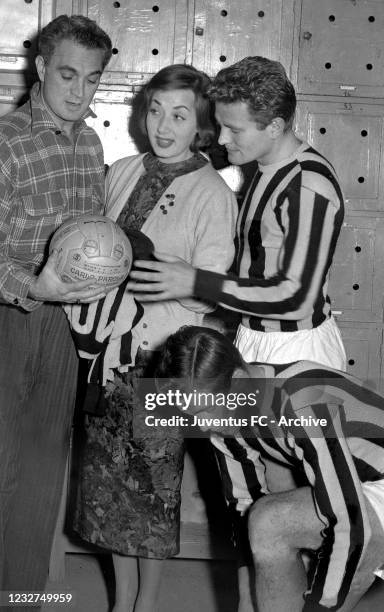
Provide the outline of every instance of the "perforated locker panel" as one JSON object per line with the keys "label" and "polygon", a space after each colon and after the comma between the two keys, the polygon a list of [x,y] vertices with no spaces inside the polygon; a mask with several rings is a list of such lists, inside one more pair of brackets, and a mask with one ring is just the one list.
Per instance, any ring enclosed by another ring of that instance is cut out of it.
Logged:
{"label": "perforated locker panel", "polygon": [[[186,52],[187,10],[187,0],[121,0],[117,2],[109,0],[89,0],[87,15],[94,20],[110,35],[113,45],[113,56],[103,76],[103,82],[116,83],[124,83],[129,81],[131,75],[135,73],[154,73],[164,66],[173,63],[183,61]],[[182,47],[181,56],[178,47]]]}
{"label": "perforated locker panel", "polygon": [[382,305],[384,289],[384,267],[382,263],[384,259],[384,232],[383,221],[374,218],[355,217],[346,219],[343,225],[336,249],[330,275],[329,294],[332,301],[332,309],[337,312],[338,319],[344,321],[378,322],[382,321]]}
{"label": "perforated locker panel", "polygon": [[0,84],[0,117],[16,109],[20,103],[28,94],[28,90],[24,87],[12,87]]}
{"label": "perforated locker panel", "polygon": [[94,128],[98,134],[103,144],[105,163],[109,165],[118,159],[131,155],[136,155],[139,151],[134,138],[135,126],[130,125],[132,110],[132,104],[133,94],[129,92],[109,91],[100,90],[96,94],[91,106],[96,115],[96,118],[87,118],[87,124]]}
{"label": "perforated locker panel", "polygon": [[384,118],[382,105],[348,101],[316,101],[300,98],[296,117],[297,133],[304,138],[320,152],[324,154],[334,166],[339,177],[346,200],[346,211],[359,210],[384,212],[384,163],[382,143]]}
{"label": "perforated locker panel", "polygon": [[384,49],[384,3],[380,0],[302,0],[298,74],[298,86],[300,92],[311,93],[322,95],[332,94],[339,95],[347,94],[361,96],[384,96],[384,64],[382,60]]}
{"label": "perforated locker panel", "polygon": [[[86,119],[87,124],[95,129],[103,144],[105,163],[110,165],[116,160],[126,156],[138,154],[139,149],[129,126],[132,110],[132,95],[130,92],[98,91],[91,105],[96,117]],[[0,117],[16,109],[19,104],[27,94],[27,88],[8,87],[0,85]]]}
{"label": "perforated locker panel", "polygon": [[239,2],[235,0],[195,0],[195,17],[193,33],[193,65],[213,76],[219,70],[249,55],[260,55],[284,62],[288,71],[290,53],[286,46],[285,37],[289,37],[288,48],[292,44],[293,22],[292,0],[244,0]]}
{"label": "perforated locker panel", "polygon": [[0,4],[0,53],[3,59],[0,68],[4,68],[5,56],[9,58],[10,67],[12,63],[20,65],[20,59],[26,57],[28,49],[33,45],[35,37],[39,27],[39,9],[40,2],[36,0],[2,0]]}
{"label": "perforated locker panel", "polygon": [[379,391],[384,391],[381,375],[381,359],[382,329],[373,325],[364,326],[351,323],[349,324],[338,322],[345,346],[347,357],[347,371],[356,376],[363,381],[368,381],[370,386],[374,387]]}
{"label": "perforated locker panel", "polygon": [[38,31],[53,17],[53,0],[1,0],[0,5],[0,85],[13,85],[22,86],[26,84],[30,84],[34,77],[34,59],[36,52],[36,38]]}

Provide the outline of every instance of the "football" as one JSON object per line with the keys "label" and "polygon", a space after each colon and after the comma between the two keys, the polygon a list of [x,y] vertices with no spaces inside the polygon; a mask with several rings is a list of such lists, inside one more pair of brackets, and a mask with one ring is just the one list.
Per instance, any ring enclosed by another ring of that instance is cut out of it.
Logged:
{"label": "football", "polygon": [[58,252],[56,268],[58,274],[64,282],[80,281],[94,279],[98,285],[111,286],[118,285],[128,276],[132,263],[132,250],[130,242],[124,232],[115,222],[108,218],[100,215],[83,215],[66,221],[55,231],[50,242],[50,254],[55,248]]}

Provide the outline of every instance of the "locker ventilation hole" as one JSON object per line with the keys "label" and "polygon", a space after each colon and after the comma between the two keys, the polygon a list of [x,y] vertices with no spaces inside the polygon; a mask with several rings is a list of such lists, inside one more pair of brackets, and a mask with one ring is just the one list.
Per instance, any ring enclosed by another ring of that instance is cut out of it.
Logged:
{"label": "locker ventilation hole", "polygon": [[353,290],[355,290],[355,291],[359,290],[360,287],[359,284],[355,283],[353,286]]}
{"label": "locker ventilation hole", "polygon": [[159,54],[159,50],[155,48],[155,49],[152,50],[152,54],[154,55],[158,55]]}
{"label": "locker ventilation hole", "polygon": [[229,13],[225,10],[221,10],[220,14],[222,17],[226,17],[228,14]]}
{"label": "locker ventilation hole", "polygon": [[319,131],[321,134],[325,134],[326,132],[326,128],[322,127],[319,129]]}
{"label": "locker ventilation hole", "polygon": [[159,6],[155,5],[152,7],[152,11],[154,12],[158,12],[159,10]]}
{"label": "locker ventilation hole", "polygon": [[355,251],[359,253],[360,251],[361,253],[361,247],[359,246],[355,246]]}
{"label": "locker ventilation hole", "polygon": [[353,359],[349,359],[348,362],[348,364],[352,366],[353,365],[355,364],[355,360]]}
{"label": "locker ventilation hole", "polygon": [[360,176],[359,178],[358,176],[358,182],[361,183],[361,184],[365,182],[365,178]]}
{"label": "locker ventilation hole", "polygon": [[115,55],[119,53],[117,52],[119,52],[117,48],[113,48],[112,50],[112,54]]}
{"label": "locker ventilation hole", "polygon": [[225,62],[227,60],[226,56],[222,55],[219,57],[220,62]]}
{"label": "locker ventilation hole", "polygon": [[109,127],[110,126],[110,122],[109,120],[105,120],[103,123],[103,124],[105,127]]}
{"label": "locker ventilation hole", "polygon": [[368,134],[367,130],[362,130],[361,132],[361,136],[364,137],[366,137]]}
{"label": "locker ventilation hole", "polygon": [[329,17],[329,21],[332,22],[336,21],[335,20],[335,16],[334,15],[330,15]]}
{"label": "locker ventilation hole", "polygon": [[331,69],[332,66],[330,62],[328,62],[325,64],[325,68],[328,70]]}

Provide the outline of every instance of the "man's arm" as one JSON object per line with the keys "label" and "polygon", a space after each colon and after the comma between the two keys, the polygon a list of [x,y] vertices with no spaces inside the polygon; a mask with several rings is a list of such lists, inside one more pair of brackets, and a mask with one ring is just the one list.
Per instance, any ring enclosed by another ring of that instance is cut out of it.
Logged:
{"label": "man's arm", "polygon": [[252,504],[260,497],[269,492],[265,478],[265,467],[260,458],[260,453],[249,446],[241,436],[226,438],[212,433],[210,440],[214,447],[222,482],[224,496],[231,514],[233,526],[232,539],[238,553],[238,560],[240,565],[248,565],[252,564],[247,528],[247,512]]}
{"label": "man's arm", "polygon": [[11,234],[12,207],[16,196],[14,185],[16,181],[14,175],[15,167],[12,155],[6,142],[0,138],[0,295],[2,303],[10,304],[23,307],[27,310],[31,310],[39,306],[33,301],[28,298],[29,288],[33,280],[33,273],[25,269],[20,265],[10,259],[7,254],[7,240]]}
{"label": "man's arm", "polygon": [[212,434],[210,440],[215,448],[223,484],[224,494],[228,504],[241,514],[244,514],[257,498],[269,492],[265,478],[265,467],[260,458],[260,453],[250,447],[242,437],[238,436],[229,438],[225,438],[216,434]]}
{"label": "man's arm", "polygon": [[265,476],[265,467],[260,458],[259,452],[251,448],[242,437],[230,438],[224,438],[214,434],[211,438],[211,442],[214,446],[221,476],[224,495],[228,505],[232,522],[232,539],[237,553],[239,602],[238,612],[250,612],[255,609],[252,600],[252,595],[254,588],[253,563],[248,534],[248,511],[251,505],[261,496],[268,492]]}
{"label": "man's arm", "polygon": [[0,145],[0,280],[0,302],[23,308],[27,311],[31,311],[37,308],[45,301],[73,303],[77,301],[88,302],[96,300],[105,295],[105,289],[100,287],[91,290],[92,280],[73,283],[65,283],[58,276],[55,270],[56,254],[54,253],[50,256],[40,274],[36,275],[14,259],[8,256],[7,240],[13,235],[16,242],[20,228],[17,221],[13,219],[17,194],[14,187],[15,181],[13,174],[15,166],[14,161],[6,143],[1,140]]}
{"label": "man's arm", "polygon": [[[313,305],[325,280],[333,254],[342,219],[342,211],[334,202],[307,188],[301,188],[299,200],[293,193],[292,199],[287,198],[281,210],[281,225],[286,238],[278,254],[277,272],[274,276],[264,279],[253,277],[241,278],[193,268],[184,262],[159,254],[159,258],[163,263],[153,262],[147,267],[154,271],[153,273],[138,271],[136,268],[144,267],[145,262],[136,262],[134,271],[130,274],[133,282],[128,284],[128,289],[138,293],[139,300],[148,301],[185,297],[191,295],[212,301],[239,312],[275,319],[297,320],[310,315],[313,310]],[[153,285],[140,284],[142,280],[152,281]],[[143,290],[148,291],[147,295],[139,293]]]}

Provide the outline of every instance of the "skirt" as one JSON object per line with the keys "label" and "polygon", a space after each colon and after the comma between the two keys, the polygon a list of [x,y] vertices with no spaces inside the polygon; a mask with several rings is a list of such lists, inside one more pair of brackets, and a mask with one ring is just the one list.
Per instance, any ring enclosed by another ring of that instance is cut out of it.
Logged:
{"label": "skirt", "polygon": [[108,383],[106,391],[107,411],[102,417],[86,415],[84,441],[81,449],[73,528],[87,542],[123,555],[162,559],[176,555],[179,551],[180,511],[181,500],[180,493],[184,459],[184,446],[181,432],[175,427],[150,427],[145,425],[146,412],[138,390],[139,383],[153,371],[153,353],[150,360],[147,352],[141,352],[135,366],[127,374],[116,373],[114,383]]}

